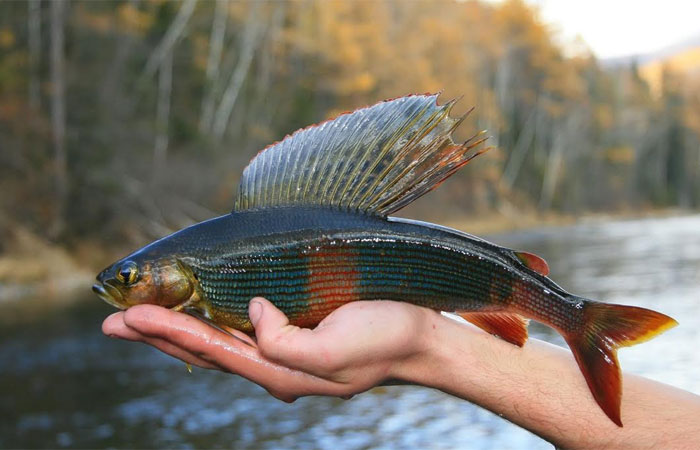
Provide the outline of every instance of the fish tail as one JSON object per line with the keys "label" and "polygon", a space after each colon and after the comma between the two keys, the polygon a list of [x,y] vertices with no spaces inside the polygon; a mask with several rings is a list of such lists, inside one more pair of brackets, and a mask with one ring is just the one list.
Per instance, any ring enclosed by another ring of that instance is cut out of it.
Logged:
{"label": "fish tail", "polygon": [[571,332],[564,336],[570,347],[592,393],[599,406],[613,422],[622,427],[620,413],[621,391],[621,374],[617,357],[617,348],[629,346],[643,342],[677,325],[675,320],[665,315],[648,309],[630,306],[600,303],[577,297],[573,298],[583,306],[584,323],[578,332]]}

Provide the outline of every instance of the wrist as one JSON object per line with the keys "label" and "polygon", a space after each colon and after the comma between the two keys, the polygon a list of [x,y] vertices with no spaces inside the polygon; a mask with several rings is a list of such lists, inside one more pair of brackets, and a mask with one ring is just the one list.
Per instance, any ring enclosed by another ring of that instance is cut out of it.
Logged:
{"label": "wrist", "polygon": [[434,388],[480,405],[489,404],[489,393],[502,388],[503,377],[517,378],[517,374],[510,373],[510,366],[507,362],[513,353],[520,349],[469,324],[430,310],[425,310],[414,347],[415,351],[400,364],[397,364],[393,376],[408,383]]}
{"label": "wrist", "polygon": [[[472,346],[468,344],[469,335],[479,331],[463,324],[432,310],[421,308],[421,314],[416,327],[415,339],[410,344],[410,350],[408,355],[392,367],[391,377],[412,384],[416,384],[448,391],[449,380],[454,377],[457,370],[464,365],[470,365],[473,359]],[[461,364],[454,364],[457,358]]]}

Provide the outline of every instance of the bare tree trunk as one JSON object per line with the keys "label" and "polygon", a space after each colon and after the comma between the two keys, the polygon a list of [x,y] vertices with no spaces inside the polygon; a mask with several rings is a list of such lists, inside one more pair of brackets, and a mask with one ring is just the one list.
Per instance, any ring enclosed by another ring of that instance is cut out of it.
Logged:
{"label": "bare tree trunk", "polygon": [[50,231],[51,236],[55,238],[61,234],[65,227],[65,208],[67,196],[67,182],[68,184],[65,139],[66,118],[65,113],[65,78],[64,55],[64,36],[65,0],[53,0],[51,4],[51,63],[52,101],[51,105],[53,134],[55,153],[54,161],[56,198],[53,222]]}
{"label": "bare tree trunk", "polygon": [[40,0],[29,0],[28,5],[28,30],[29,34],[28,38],[30,78],[29,87],[29,102],[32,107],[36,109],[40,108],[40,92],[39,67],[41,48],[41,7]]}
{"label": "bare tree trunk", "polygon": [[511,189],[519,173],[528,151],[533,141],[536,134],[538,107],[537,102],[535,106],[531,111],[522,131],[519,135],[512,152],[508,159],[502,176],[501,181],[506,188]]}
{"label": "bare tree trunk", "polygon": [[[116,103],[124,104],[124,98],[119,95],[120,82],[123,81],[123,76],[128,67],[127,61],[133,49],[136,42],[136,37],[132,32],[126,31],[117,35],[116,42],[116,51],[107,71],[103,82],[100,87],[100,103],[102,107],[109,108],[110,115],[114,116]],[[128,0],[128,7],[137,8],[139,0]]]}
{"label": "bare tree trunk", "polygon": [[[288,4],[284,2],[279,2],[275,8],[270,21],[266,41],[267,48],[261,52],[259,75],[257,77],[257,83],[255,96],[256,112],[250,116],[257,122],[260,127],[268,126],[272,122],[273,116],[272,112],[268,106],[269,100],[270,84],[272,77],[273,69],[275,62],[275,55],[273,46],[278,39],[284,25],[284,21]],[[278,109],[274,105],[273,110]]]}
{"label": "bare tree trunk", "polygon": [[234,106],[251,64],[259,30],[261,26],[258,20],[257,15],[260,3],[254,2],[248,19],[246,25],[241,45],[241,50],[239,58],[215,115],[213,126],[213,135],[216,140],[221,140],[226,130]]}
{"label": "bare tree trunk", "polygon": [[159,70],[158,95],[156,118],[156,136],[153,157],[153,175],[151,181],[153,187],[157,187],[162,179],[163,174],[167,158],[167,151],[169,142],[168,127],[172,88],[172,68],[173,62],[172,51],[166,55],[161,64]]}
{"label": "bare tree trunk", "polygon": [[[513,86],[512,75],[512,55],[513,51],[510,45],[507,45],[505,52],[498,62],[495,74],[494,85],[497,109],[506,119],[507,123],[512,122],[512,118],[515,107],[515,92],[517,88]],[[509,129],[503,133],[499,133],[498,140],[499,144],[507,148],[512,148],[513,142]]]}
{"label": "bare tree trunk", "polygon": [[669,149],[667,136],[670,125],[668,118],[666,118],[660,126],[661,129],[657,138],[659,142],[655,152],[650,152],[652,156],[656,161],[652,169],[653,170],[652,175],[654,192],[657,198],[662,198],[666,201],[668,190],[667,178],[668,168],[667,166]]}
{"label": "bare tree trunk", "polygon": [[[270,22],[269,33],[269,40],[274,46],[274,43],[279,37],[283,26],[288,4],[284,2],[280,2],[276,7],[273,13]],[[271,50],[264,53],[261,66],[259,81],[259,89],[264,93],[268,92],[269,84],[275,60],[273,51]]]}
{"label": "bare tree trunk", "polygon": [[181,36],[188,22],[194,11],[196,4],[196,0],[184,0],[180,9],[175,18],[156,48],[150,56],[145,66],[141,79],[142,80],[154,74],[167,57],[172,53],[174,46]]}
{"label": "bare tree trunk", "polygon": [[682,143],[682,168],[679,175],[680,179],[678,185],[678,203],[681,208],[690,208],[692,205],[692,172],[690,169],[692,166],[692,160],[689,149],[690,145],[690,137],[683,130]]}
{"label": "bare tree trunk", "polygon": [[227,0],[217,0],[212,26],[210,38],[210,45],[206,71],[206,77],[207,83],[205,96],[203,97],[200,117],[199,128],[200,132],[205,133],[210,129],[214,114],[216,82],[219,76],[219,70],[228,17],[228,13],[227,8],[228,4]]}
{"label": "bare tree trunk", "polygon": [[691,207],[696,208],[700,205],[700,145],[698,145],[695,154],[695,165],[694,163],[695,170],[691,171],[692,176],[692,180],[691,187],[693,195],[691,198]]}
{"label": "bare tree trunk", "polygon": [[551,208],[560,173],[562,169],[566,169],[565,151],[571,154],[576,152],[578,147],[585,137],[576,135],[585,129],[583,113],[585,112],[581,111],[570,114],[559,126],[554,126],[551,128],[557,130],[553,138],[553,144],[547,159],[539,203],[540,210],[548,210]]}
{"label": "bare tree trunk", "polygon": [[550,152],[544,178],[539,203],[540,210],[549,210],[551,206],[562,162],[564,147],[563,141],[565,140],[561,134],[558,134],[555,139],[553,147]]}

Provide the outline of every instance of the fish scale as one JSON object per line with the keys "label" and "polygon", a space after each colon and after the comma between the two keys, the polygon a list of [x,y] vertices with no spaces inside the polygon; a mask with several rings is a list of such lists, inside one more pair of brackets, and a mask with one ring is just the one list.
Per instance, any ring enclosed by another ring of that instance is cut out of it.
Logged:
{"label": "fish scale", "polygon": [[[435,245],[433,235],[428,239],[418,236],[414,226],[397,222],[394,227],[405,234],[391,234],[382,238],[366,239],[369,228],[354,231],[336,230],[343,238],[332,237],[333,230],[324,231],[324,238],[312,240],[308,236],[317,232],[298,232],[285,238],[286,246],[276,245],[274,253],[251,255],[249,250],[242,250],[240,256],[231,255],[224,259],[217,255],[209,260],[202,255],[190,263],[207,297],[204,302],[211,302],[210,307],[228,311],[245,311],[250,297],[264,295],[291,317],[293,323],[297,320],[304,322],[303,314],[308,310],[307,302],[321,303],[327,301],[335,304],[356,300],[386,299],[407,301],[423,306],[445,311],[480,310],[508,307],[513,289],[513,281],[516,277],[512,268],[495,263],[465,246],[455,247]],[[387,232],[385,225],[383,230],[376,230],[375,237]],[[530,312],[545,317],[544,310]],[[284,212],[277,210],[273,212],[278,218]],[[236,268],[224,272],[219,267]],[[343,280],[343,288],[339,290],[339,280]],[[347,274],[355,274],[349,282]],[[551,312],[556,308],[550,306],[546,309]],[[547,287],[540,288],[540,296]],[[536,297],[531,291],[530,298]]]}

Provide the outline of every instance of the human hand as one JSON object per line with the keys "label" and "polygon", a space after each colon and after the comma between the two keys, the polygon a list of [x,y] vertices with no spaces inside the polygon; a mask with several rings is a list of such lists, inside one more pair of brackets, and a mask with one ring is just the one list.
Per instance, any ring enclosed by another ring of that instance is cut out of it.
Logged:
{"label": "human hand", "polygon": [[172,356],[199,367],[221,370],[242,376],[262,386],[275,397],[288,402],[305,395],[327,395],[347,398],[391,379],[403,379],[426,351],[425,333],[440,316],[433,311],[404,303],[386,301],[352,302],[336,310],[328,316],[313,330],[290,325],[286,316],[270,302],[262,298],[254,298],[249,305],[250,318],[257,338],[253,339],[241,332],[232,330],[233,336],[216,329],[191,316],[153,305],[140,305],[111,315],[103,323],[103,332],[108,336],[147,343]]}

